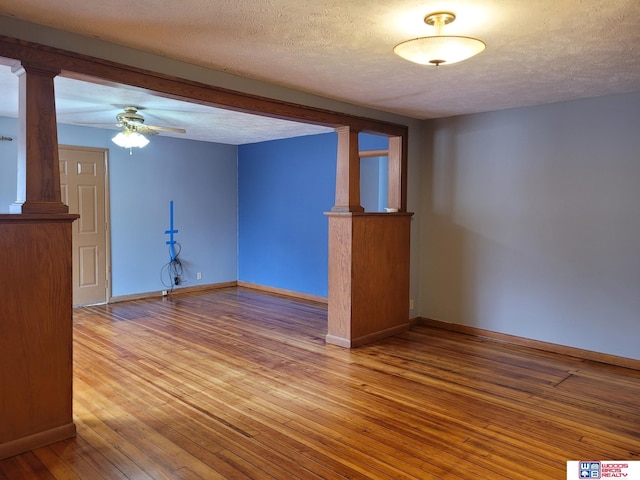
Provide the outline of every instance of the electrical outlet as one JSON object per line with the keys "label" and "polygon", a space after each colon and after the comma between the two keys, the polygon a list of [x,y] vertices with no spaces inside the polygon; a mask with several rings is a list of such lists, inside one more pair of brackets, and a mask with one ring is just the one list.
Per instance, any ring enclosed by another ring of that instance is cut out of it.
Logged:
{"label": "electrical outlet", "polygon": [[201,280],[202,278],[202,272],[197,272],[197,280]]}
{"label": "electrical outlet", "polygon": [[414,300],[412,299],[410,299],[409,306],[410,310],[413,310],[414,308]]}

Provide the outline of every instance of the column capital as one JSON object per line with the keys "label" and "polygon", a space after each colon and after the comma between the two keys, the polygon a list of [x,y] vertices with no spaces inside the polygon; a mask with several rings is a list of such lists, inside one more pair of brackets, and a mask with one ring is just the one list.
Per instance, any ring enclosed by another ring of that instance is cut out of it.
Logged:
{"label": "column capital", "polygon": [[60,74],[61,70],[59,67],[47,64],[41,63],[37,63],[26,61],[21,61],[20,63],[13,66],[11,70],[13,73],[19,77],[27,73],[44,76],[49,76],[53,78]]}

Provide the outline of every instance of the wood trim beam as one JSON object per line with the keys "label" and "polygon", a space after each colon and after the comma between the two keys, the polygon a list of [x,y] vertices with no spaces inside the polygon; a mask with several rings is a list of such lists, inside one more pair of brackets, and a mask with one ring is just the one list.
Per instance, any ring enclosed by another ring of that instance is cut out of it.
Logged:
{"label": "wood trim beam", "polygon": [[316,108],[234,91],[110,61],[73,52],[0,35],[0,57],[54,66],[62,70],[62,76],[106,84],[129,85],[161,96],[248,113],[255,113],[270,117],[291,120],[332,127],[349,126],[362,132],[383,134],[388,136],[407,135],[407,126]]}
{"label": "wood trim beam", "polygon": [[359,152],[359,156],[360,158],[364,158],[383,157],[388,156],[389,152],[388,150],[371,150],[367,151],[361,151]]}

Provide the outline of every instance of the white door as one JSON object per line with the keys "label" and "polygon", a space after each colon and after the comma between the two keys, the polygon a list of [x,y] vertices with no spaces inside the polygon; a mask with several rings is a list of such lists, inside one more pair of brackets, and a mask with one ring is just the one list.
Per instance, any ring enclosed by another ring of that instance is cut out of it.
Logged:
{"label": "white door", "polygon": [[73,262],[73,302],[74,306],[106,303],[108,296],[109,257],[107,231],[107,209],[108,203],[106,183],[107,150],[87,147],[59,146],[59,154],[62,202],[69,206],[69,212],[79,214],[80,218],[72,224]]}

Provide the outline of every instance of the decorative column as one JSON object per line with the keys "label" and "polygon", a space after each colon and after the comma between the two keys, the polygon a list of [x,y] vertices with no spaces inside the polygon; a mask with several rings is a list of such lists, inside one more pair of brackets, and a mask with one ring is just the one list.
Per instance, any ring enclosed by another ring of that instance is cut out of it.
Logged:
{"label": "decorative column", "polygon": [[364,208],[360,204],[360,163],[358,143],[358,136],[359,132],[349,127],[343,127],[336,130],[338,138],[335,205],[331,211],[334,212],[363,212]]}
{"label": "decorative column", "polygon": [[59,69],[47,66],[23,63],[13,69],[19,78],[18,184],[16,201],[10,208],[10,213],[37,214],[68,214],[68,207],[61,202],[57,132],[54,87],[54,78],[60,73]]}
{"label": "decorative column", "polygon": [[5,458],[74,436],[76,432],[72,414],[72,223],[79,215],[68,214],[68,207],[61,202],[57,135],[53,80],[58,71],[54,68],[25,64],[13,70],[19,75],[19,144],[17,201],[11,206],[11,214],[0,214],[0,290],[4,293],[0,305],[0,459]]}
{"label": "decorative column", "polygon": [[389,207],[399,210],[391,213],[367,212],[360,206],[360,163],[358,143],[358,132],[346,127],[337,130],[338,142],[336,191],[336,204],[327,215],[329,222],[329,249],[328,328],[326,342],[348,348],[354,347],[399,333],[409,328],[409,302],[410,228],[411,214],[406,212],[405,178],[406,174],[406,151],[402,148],[405,142],[404,137],[389,137]]}
{"label": "decorative column", "polygon": [[399,211],[407,211],[406,198],[406,179],[407,175],[406,168],[407,162],[403,160],[403,155],[406,155],[407,147],[406,148],[407,137],[389,137],[388,160],[388,207],[397,209]]}

